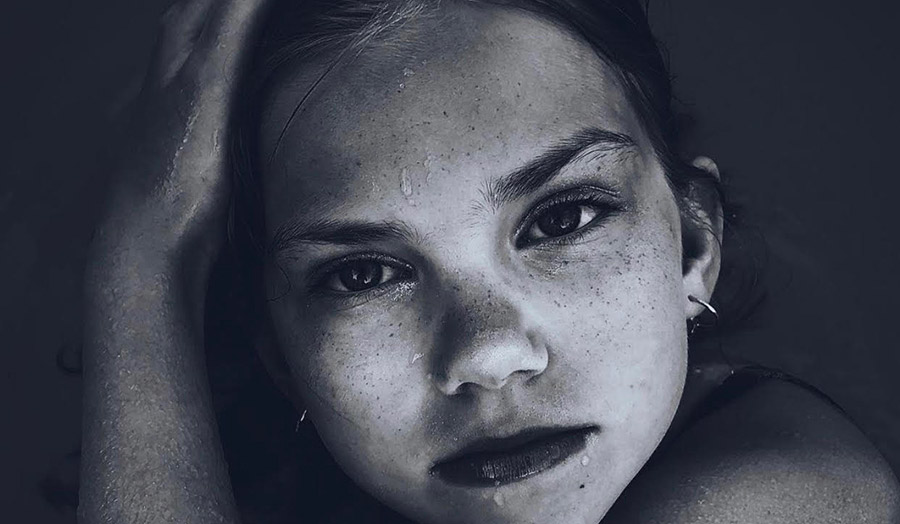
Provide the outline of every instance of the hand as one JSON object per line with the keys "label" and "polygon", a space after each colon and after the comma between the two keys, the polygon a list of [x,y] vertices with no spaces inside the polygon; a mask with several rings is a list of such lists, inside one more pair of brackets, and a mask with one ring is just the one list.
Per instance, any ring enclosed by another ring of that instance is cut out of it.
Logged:
{"label": "hand", "polygon": [[101,253],[124,250],[156,255],[199,254],[207,262],[222,243],[229,194],[228,133],[239,79],[249,54],[248,50],[262,14],[264,0],[191,0],[176,3],[163,17],[160,37],[150,70],[136,104],[136,110],[120,150],[122,155],[111,179],[109,206],[98,230],[97,243]]}

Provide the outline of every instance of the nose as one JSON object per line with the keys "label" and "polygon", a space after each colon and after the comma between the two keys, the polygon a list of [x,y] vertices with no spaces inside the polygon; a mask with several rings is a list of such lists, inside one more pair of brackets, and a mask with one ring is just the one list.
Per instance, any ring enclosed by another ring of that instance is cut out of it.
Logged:
{"label": "nose", "polygon": [[484,286],[480,285],[461,293],[458,285],[455,292],[447,294],[451,297],[442,318],[441,326],[437,333],[435,366],[433,379],[438,389],[446,395],[457,395],[467,391],[475,392],[499,390],[512,380],[523,382],[542,373],[547,367],[549,358],[546,344],[535,326],[529,326],[524,314],[522,304],[516,304],[516,300],[499,295]]}

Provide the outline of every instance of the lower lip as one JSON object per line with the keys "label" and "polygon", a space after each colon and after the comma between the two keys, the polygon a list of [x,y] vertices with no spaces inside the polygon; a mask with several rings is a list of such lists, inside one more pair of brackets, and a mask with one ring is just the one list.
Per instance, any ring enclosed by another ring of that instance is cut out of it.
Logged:
{"label": "lower lip", "polygon": [[475,453],[436,466],[431,472],[448,483],[476,487],[492,487],[519,481],[534,476],[558,465],[585,448],[589,437],[596,432],[596,428],[584,428],[570,431],[558,433],[529,442],[506,451]]}

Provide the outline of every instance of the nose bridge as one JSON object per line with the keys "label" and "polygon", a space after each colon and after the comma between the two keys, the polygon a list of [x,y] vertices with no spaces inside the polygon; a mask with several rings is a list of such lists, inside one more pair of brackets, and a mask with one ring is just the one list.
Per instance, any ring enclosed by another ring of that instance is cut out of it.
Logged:
{"label": "nose bridge", "polygon": [[437,386],[444,394],[453,395],[468,389],[496,390],[501,388],[514,376],[529,378],[542,372],[546,367],[548,359],[547,350],[542,339],[526,319],[524,302],[495,273],[476,270],[457,271],[444,282],[445,293],[441,324],[437,336],[434,378]]}

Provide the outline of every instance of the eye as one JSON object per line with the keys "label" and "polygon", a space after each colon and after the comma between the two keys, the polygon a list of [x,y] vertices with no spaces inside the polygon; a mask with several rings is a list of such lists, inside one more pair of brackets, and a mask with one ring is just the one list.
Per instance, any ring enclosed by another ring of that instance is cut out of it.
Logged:
{"label": "eye", "polygon": [[539,243],[544,240],[565,237],[586,227],[596,220],[601,210],[598,205],[588,202],[562,202],[547,206],[537,212],[535,217],[531,219],[530,224],[517,241],[519,247]]}
{"label": "eye", "polygon": [[617,191],[595,186],[584,186],[555,194],[537,205],[527,214],[518,230],[515,242],[516,247],[522,248],[547,242],[576,240],[595,226],[601,224],[606,218],[626,210],[625,204]]}
{"label": "eye", "polygon": [[599,212],[595,207],[584,203],[564,203],[553,205],[542,212],[533,223],[527,232],[527,236],[532,240],[547,238],[561,237],[578,230],[592,222]]}
{"label": "eye", "polygon": [[380,287],[395,281],[408,278],[411,268],[403,267],[397,262],[389,261],[378,258],[350,258],[336,261],[328,265],[319,281],[318,287],[330,292],[350,294],[363,292]]}

